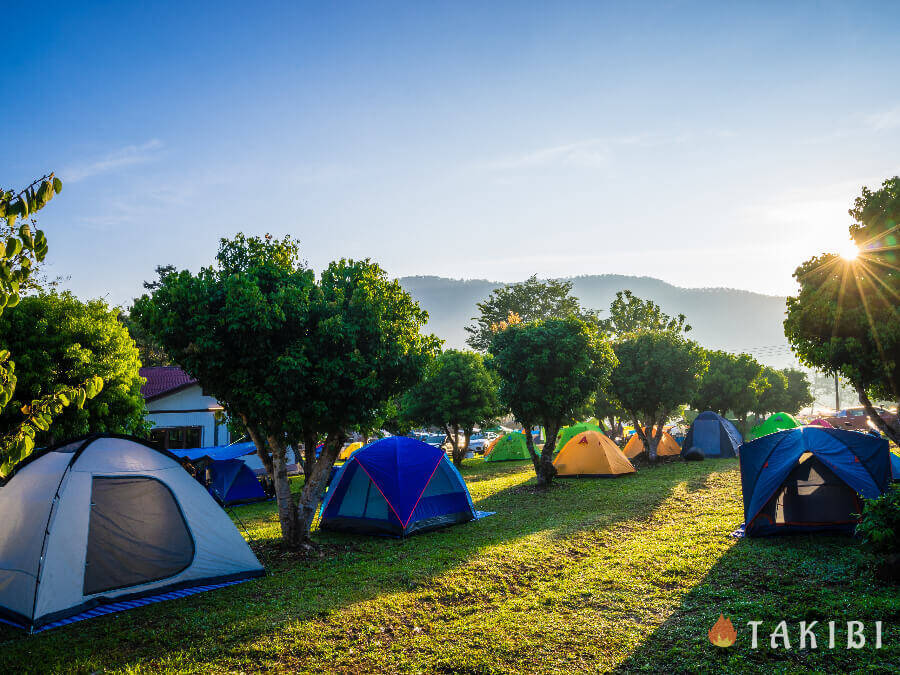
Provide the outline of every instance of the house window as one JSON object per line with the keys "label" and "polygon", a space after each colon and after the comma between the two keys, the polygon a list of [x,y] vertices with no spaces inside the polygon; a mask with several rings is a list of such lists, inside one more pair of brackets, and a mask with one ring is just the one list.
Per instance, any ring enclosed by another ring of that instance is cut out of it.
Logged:
{"label": "house window", "polygon": [[184,449],[197,448],[202,446],[202,428],[198,426],[188,426],[184,427],[157,427],[151,430],[151,438],[159,447],[166,450],[177,449]]}

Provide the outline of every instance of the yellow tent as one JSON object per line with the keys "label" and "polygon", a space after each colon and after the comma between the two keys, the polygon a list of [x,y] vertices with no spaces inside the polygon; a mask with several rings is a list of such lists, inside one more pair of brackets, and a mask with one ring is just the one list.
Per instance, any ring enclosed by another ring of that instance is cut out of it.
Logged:
{"label": "yellow tent", "polygon": [[560,477],[573,476],[587,476],[612,477],[635,472],[634,467],[614,442],[603,434],[595,431],[586,431],[571,438],[560,451],[553,463]]}
{"label": "yellow tent", "polygon": [[338,461],[343,461],[349,459],[350,455],[356,450],[362,447],[364,445],[360,442],[354,442],[344,447],[341,451],[338,457]]}
{"label": "yellow tent", "polygon": [[[681,448],[671,435],[664,431],[657,447],[657,456],[661,457],[668,456],[676,456],[681,454]],[[624,453],[627,458],[632,459],[644,452],[645,448],[638,434],[635,432],[629,439],[624,448]],[[644,433],[651,433],[646,428]],[[655,433],[655,429],[652,433]]]}

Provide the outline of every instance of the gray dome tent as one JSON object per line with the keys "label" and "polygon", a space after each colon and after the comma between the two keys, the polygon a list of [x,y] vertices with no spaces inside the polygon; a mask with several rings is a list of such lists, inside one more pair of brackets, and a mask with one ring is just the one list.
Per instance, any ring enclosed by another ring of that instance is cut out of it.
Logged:
{"label": "gray dome tent", "polygon": [[232,522],[203,487],[185,471],[175,456],[129,436],[95,435],[37,452],[16,466],[0,489],[0,620],[33,631],[165,599],[178,597],[263,575],[262,566]]}

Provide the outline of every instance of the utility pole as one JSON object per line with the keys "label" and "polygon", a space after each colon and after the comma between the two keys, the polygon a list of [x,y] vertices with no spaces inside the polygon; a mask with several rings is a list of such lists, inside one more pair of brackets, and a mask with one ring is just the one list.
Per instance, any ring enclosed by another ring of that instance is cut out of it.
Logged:
{"label": "utility pole", "polygon": [[839,380],[838,375],[835,371],[834,377],[835,391],[835,411],[840,410],[840,397]]}

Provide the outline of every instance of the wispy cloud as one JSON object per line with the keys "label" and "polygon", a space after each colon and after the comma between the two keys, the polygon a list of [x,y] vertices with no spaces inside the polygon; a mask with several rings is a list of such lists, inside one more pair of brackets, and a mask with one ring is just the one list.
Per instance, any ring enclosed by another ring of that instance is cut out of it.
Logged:
{"label": "wispy cloud", "polygon": [[866,116],[866,122],[871,128],[878,131],[888,130],[900,127],[900,104],[892,108],[873,114]]}
{"label": "wispy cloud", "polygon": [[68,182],[75,182],[98,175],[126,167],[151,161],[160,155],[163,145],[158,139],[152,139],[140,145],[128,145],[111,152],[104,156],[93,161],[67,167],[59,174]]}
{"label": "wispy cloud", "polygon": [[626,136],[584,139],[570,143],[551,146],[514,155],[478,162],[475,167],[487,170],[510,171],[549,168],[566,168],[597,169],[606,168],[611,165],[616,151],[626,147],[650,148],[663,145],[680,144],[692,140],[688,134],[682,134],[675,136],[659,136],[647,134],[638,134]]}

